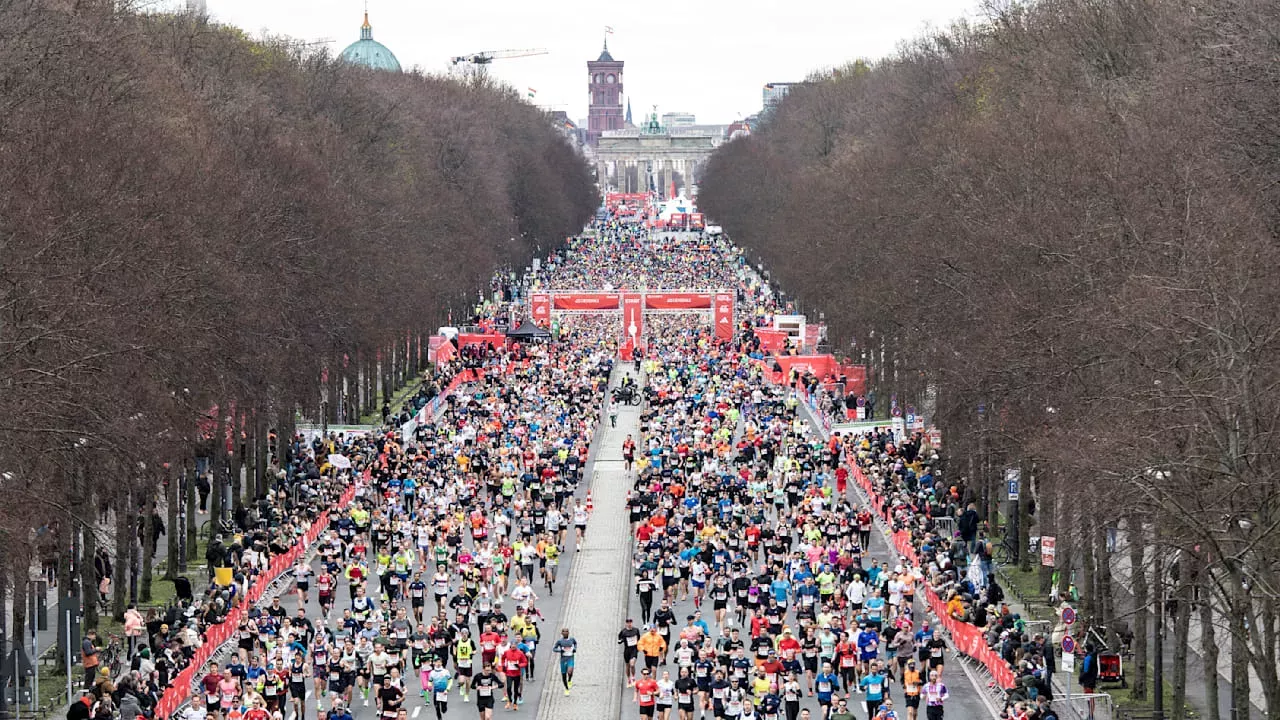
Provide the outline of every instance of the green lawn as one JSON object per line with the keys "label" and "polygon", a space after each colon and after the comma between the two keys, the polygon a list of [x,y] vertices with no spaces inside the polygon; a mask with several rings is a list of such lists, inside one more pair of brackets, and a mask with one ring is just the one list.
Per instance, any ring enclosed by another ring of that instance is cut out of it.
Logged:
{"label": "green lawn", "polygon": [[[412,396],[416,393],[423,383],[422,376],[417,376],[406,385],[393,393],[390,402],[392,413],[398,412]],[[383,395],[379,393],[374,412],[361,416],[359,424],[378,424],[381,420],[381,406],[383,402]]]}
{"label": "green lawn", "polygon": [[[1148,700],[1136,700],[1131,696],[1132,686],[1132,678],[1130,678],[1130,687],[1126,688],[1110,685],[1100,688],[1100,692],[1106,692],[1111,696],[1118,709],[1141,712],[1150,712],[1153,706],[1150,698],[1154,686],[1151,668],[1147,667],[1147,680]],[[1170,713],[1169,708],[1173,707],[1173,696],[1170,683],[1166,677],[1163,694],[1165,713]],[[1189,704],[1187,708],[1187,717],[1192,718],[1201,717]],[[1126,673],[1132,670],[1132,664],[1127,664],[1123,667]]]}

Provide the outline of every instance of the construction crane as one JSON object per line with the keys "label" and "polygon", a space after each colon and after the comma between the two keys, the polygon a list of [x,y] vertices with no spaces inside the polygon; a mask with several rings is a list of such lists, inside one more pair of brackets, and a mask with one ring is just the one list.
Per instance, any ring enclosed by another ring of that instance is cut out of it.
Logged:
{"label": "construction crane", "polygon": [[452,57],[450,62],[454,65],[466,64],[476,66],[484,66],[489,64],[494,60],[544,55],[549,53],[544,49],[523,49],[521,50],[510,50],[484,51],[468,55]]}

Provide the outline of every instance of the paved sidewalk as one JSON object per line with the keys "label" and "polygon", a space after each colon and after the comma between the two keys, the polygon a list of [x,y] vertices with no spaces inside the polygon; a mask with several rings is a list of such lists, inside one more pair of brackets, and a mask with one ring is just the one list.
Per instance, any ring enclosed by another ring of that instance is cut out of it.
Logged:
{"label": "paved sidewalk", "polygon": [[[602,423],[593,474],[590,483],[594,504],[582,550],[575,558],[569,577],[562,624],[568,627],[579,644],[573,691],[564,696],[559,677],[559,663],[552,657],[545,662],[543,690],[536,717],[540,720],[592,720],[619,715],[622,697],[623,670],[621,656],[616,646],[618,631],[624,622],[630,588],[632,544],[624,498],[632,483],[622,460],[622,444],[628,434],[639,438],[639,407],[619,405],[617,428]],[[628,371],[619,363],[610,378],[610,387],[615,386]],[[548,628],[547,637],[558,637],[557,628]]]}

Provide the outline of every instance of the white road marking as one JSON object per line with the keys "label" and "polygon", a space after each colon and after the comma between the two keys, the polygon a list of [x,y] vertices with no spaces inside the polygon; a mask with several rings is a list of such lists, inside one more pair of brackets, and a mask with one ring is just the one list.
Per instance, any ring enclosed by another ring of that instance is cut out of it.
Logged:
{"label": "white road marking", "polygon": [[414,707],[412,714],[412,718],[417,718],[422,710],[422,706],[418,706]]}

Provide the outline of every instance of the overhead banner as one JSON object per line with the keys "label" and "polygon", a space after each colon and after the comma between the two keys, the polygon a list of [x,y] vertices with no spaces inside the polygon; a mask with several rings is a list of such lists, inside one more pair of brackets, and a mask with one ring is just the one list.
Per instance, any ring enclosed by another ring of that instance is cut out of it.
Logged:
{"label": "overhead banner", "polygon": [[550,322],[551,300],[550,295],[543,293],[538,293],[530,295],[531,320],[537,325],[546,329]]}
{"label": "overhead banner", "polygon": [[553,298],[553,307],[558,310],[607,310],[619,308],[619,293],[600,293],[598,294],[556,294]]}
{"label": "overhead banner", "polygon": [[714,300],[715,337],[720,340],[732,340],[735,334],[734,315],[734,307],[735,297],[729,293],[716,293]]}
{"label": "overhead banner", "polygon": [[627,294],[622,297],[624,342],[631,342],[633,346],[639,344],[643,334],[643,323],[644,307],[643,296],[636,294]]}
{"label": "overhead banner", "polygon": [[645,308],[658,310],[685,309],[708,309],[712,307],[712,295],[708,293],[694,293],[673,292],[669,293],[649,293],[644,296]]}

